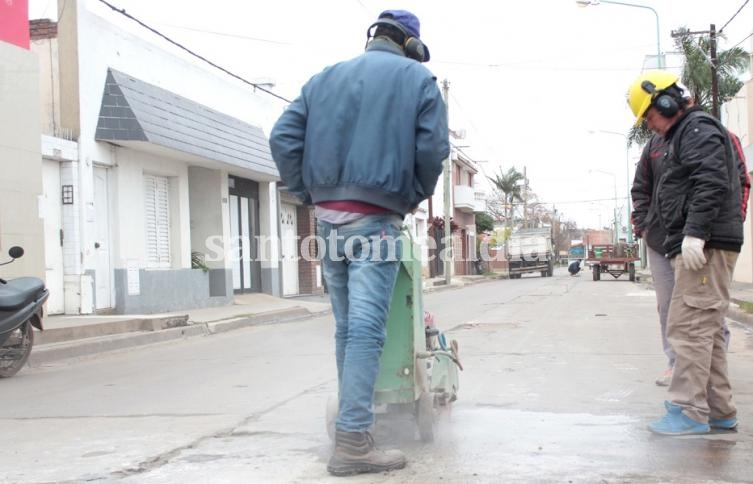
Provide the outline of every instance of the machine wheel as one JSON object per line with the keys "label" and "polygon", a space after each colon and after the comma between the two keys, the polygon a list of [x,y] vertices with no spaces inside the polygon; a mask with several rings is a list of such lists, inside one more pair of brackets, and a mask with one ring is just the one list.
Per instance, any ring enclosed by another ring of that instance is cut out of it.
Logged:
{"label": "machine wheel", "polygon": [[600,273],[601,269],[599,264],[594,264],[592,267],[593,281],[599,281],[600,279]]}
{"label": "machine wheel", "polygon": [[10,333],[0,347],[0,378],[6,378],[11,377],[21,370],[29,358],[33,344],[34,336],[32,325],[30,321],[26,322]]}
{"label": "machine wheel", "polygon": [[416,420],[421,441],[427,443],[433,442],[434,438],[434,398],[432,393],[422,391],[416,403]]}
{"label": "machine wheel", "polygon": [[334,442],[335,438],[335,425],[339,410],[338,399],[336,395],[330,395],[328,398],[326,408],[326,429],[330,440]]}
{"label": "machine wheel", "polygon": [[629,262],[628,267],[629,280],[634,282],[636,278],[635,275],[635,265],[634,263],[630,263]]}

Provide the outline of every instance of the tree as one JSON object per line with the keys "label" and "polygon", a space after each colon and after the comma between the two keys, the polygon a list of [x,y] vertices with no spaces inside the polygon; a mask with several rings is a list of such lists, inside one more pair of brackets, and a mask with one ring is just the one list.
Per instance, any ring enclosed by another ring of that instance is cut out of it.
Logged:
{"label": "tree", "polygon": [[501,193],[504,204],[504,214],[507,225],[511,225],[513,203],[517,200],[522,202],[522,187],[519,182],[524,181],[524,175],[512,167],[505,172],[500,168],[500,172],[493,177],[487,177],[492,183],[497,191]]}
{"label": "tree", "polygon": [[475,215],[476,232],[479,233],[485,232],[489,232],[493,231],[494,227],[494,221],[492,217],[488,213],[484,212],[476,212]]}
{"label": "tree", "polygon": [[[682,27],[675,32],[675,47],[684,55],[684,64],[681,77],[681,81],[690,91],[697,105],[711,113],[712,101],[712,91],[710,53],[710,39],[708,35],[697,36],[690,34],[688,28]],[[732,99],[743,86],[743,82],[738,79],[738,75],[748,67],[749,61],[749,53],[740,47],[735,47],[717,53],[717,74],[719,90],[719,101],[720,105]],[[640,126],[631,128],[628,138],[630,144],[635,143],[641,145],[648,141],[653,134],[643,122]]]}

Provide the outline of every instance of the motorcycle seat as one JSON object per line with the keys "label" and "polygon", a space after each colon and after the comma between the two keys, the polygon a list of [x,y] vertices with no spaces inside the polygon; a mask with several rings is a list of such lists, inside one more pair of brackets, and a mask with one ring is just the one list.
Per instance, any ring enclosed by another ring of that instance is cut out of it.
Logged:
{"label": "motorcycle seat", "polygon": [[41,279],[33,277],[21,277],[6,281],[8,284],[0,284],[0,310],[13,309],[19,308],[24,306],[35,300],[45,289],[44,283]]}

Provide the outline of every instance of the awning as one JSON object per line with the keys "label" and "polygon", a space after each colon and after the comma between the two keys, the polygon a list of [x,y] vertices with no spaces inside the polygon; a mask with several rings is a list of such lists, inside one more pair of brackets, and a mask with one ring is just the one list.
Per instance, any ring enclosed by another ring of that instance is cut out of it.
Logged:
{"label": "awning", "polygon": [[113,69],[108,69],[107,77],[95,136],[96,140],[109,142],[138,149],[139,145],[147,143],[189,154],[202,159],[216,161],[237,168],[250,170],[270,180],[279,180],[279,173],[271,156],[268,141],[261,129],[161,88],[137,79]]}

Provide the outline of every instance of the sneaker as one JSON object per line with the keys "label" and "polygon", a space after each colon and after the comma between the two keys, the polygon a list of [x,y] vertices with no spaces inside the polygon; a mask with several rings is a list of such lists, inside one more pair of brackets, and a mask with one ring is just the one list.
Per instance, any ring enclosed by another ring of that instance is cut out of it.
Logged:
{"label": "sneaker", "polygon": [[364,473],[376,473],[396,469],[402,469],[406,464],[406,458],[400,450],[391,450],[383,451],[376,449],[372,436],[368,431],[358,432],[347,432],[336,430],[335,437],[335,449],[327,467],[329,473],[336,476],[346,476]]}
{"label": "sneaker", "polygon": [[652,423],[647,428],[652,432],[663,435],[677,436],[682,435],[696,435],[710,433],[710,425],[695,421],[682,413],[682,407],[665,400],[665,407],[667,410],[667,414],[659,420]]}
{"label": "sneaker", "polygon": [[736,428],[738,424],[737,417],[731,417],[733,418],[723,419],[709,418],[709,426],[714,429],[725,430],[732,430]]}
{"label": "sneaker", "polygon": [[673,373],[673,368],[669,366],[660,377],[655,380],[655,384],[658,386],[669,386],[671,382]]}

